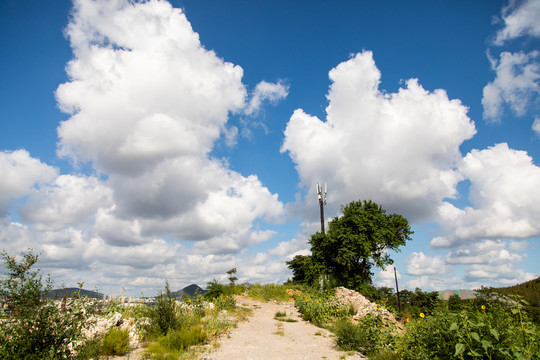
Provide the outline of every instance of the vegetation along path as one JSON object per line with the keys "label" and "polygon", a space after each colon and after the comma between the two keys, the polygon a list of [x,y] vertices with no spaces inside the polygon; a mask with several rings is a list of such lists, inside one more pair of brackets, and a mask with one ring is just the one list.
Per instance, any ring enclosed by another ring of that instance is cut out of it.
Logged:
{"label": "vegetation along path", "polygon": [[365,359],[362,355],[354,353],[348,353],[337,350],[331,333],[302,320],[292,302],[260,302],[249,299],[239,298],[236,306],[242,306],[253,310],[253,315],[243,322],[239,323],[237,328],[233,329],[228,335],[222,336],[219,340],[220,345],[217,349],[213,349],[202,358],[206,360],[228,360],[232,359],[243,360],[252,359],[256,360],[285,359],[289,360],[304,359]]}

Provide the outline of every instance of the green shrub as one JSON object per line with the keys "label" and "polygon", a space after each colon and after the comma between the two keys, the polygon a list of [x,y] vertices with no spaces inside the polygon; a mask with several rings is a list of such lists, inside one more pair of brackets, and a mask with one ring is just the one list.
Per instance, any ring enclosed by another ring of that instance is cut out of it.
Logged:
{"label": "green shrub", "polygon": [[361,352],[371,357],[382,350],[388,349],[392,349],[395,342],[395,336],[397,335],[396,326],[386,320],[385,315],[377,314],[368,314],[362,318],[358,324],[353,324],[347,319],[343,319],[337,322],[335,326],[336,344],[344,350],[352,350]]}
{"label": "green shrub", "polygon": [[232,309],[236,307],[236,301],[233,296],[226,295],[222,295],[218,297],[214,299],[213,298],[213,303],[217,311],[224,310],[228,310]]}
{"label": "green shrub", "polygon": [[296,306],[305,321],[309,321],[318,326],[324,327],[329,325],[337,319],[351,315],[354,313],[354,309],[350,306],[345,306],[333,301],[332,297],[329,292],[325,291],[314,294],[305,293],[294,296]]}
{"label": "green shrub", "polygon": [[231,289],[229,286],[219,283],[215,278],[212,282],[208,282],[207,285],[207,291],[204,295],[204,299],[208,301],[210,301],[223,295],[228,295],[231,293]]}
{"label": "green shrub", "polygon": [[165,292],[160,293],[156,300],[156,304],[151,315],[151,321],[154,328],[158,330],[160,334],[167,334],[170,329],[178,329],[177,309],[175,299],[172,299],[168,281],[166,281],[165,288]]}
{"label": "green shrub", "polygon": [[204,343],[207,339],[207,335],[200,324],[189,329],[183,328],[179,330],[172,330],[168,332],[166,336],[160,338],[158,342],[166,349],[175,350],[187,350],[190,346]]}
{"label": "green shrub", "polygon": [[116,327],[111,327],[108,331],[103,338],[103,354],[107,356],[118,355],[123,355],[129,351],[129,333],[127,329],[123,329]]}
{"label": "green shrub", "polygon": [[357,326],[347,319],[341,319],[336,323],[334,328],[334,332],[336,336],[336,343],[338,347],[345,351],[360,351],[366,346],[367,340],[361,330],[359,326]]}
{"label": "green shrub", "polygon": [[491,301],[485,305],[480,305],[479,309],[472,305],[458,312],[448,310],[442,307],[434,311],[432,315],[418,318],[408,323],[404,336],[398,340],[397,349],[402,357],[408,359],[445,359],[449,358],[470,359],[540,359],[540,333],[536,325],[528,320],[521,310],[519,306],[497,301]]}
{"label": "green shrub", "polygon": [[44,286],[40,270],[31,270],[39,258],[30,251],[20,261],[4,252],[1,255],[6,264],[7,274],[7,279],[0,281],[0,295],[8,306],[10,317],[2,323],[0,330],[0,359],[66,359],[74,357],[71,348],[76,348],[82,344],[82,332],[85,327],[92,325],[87,321],[89,304],[84,298],[66,299],[61,307],[57,306],[52,300],[48,300],[46,296],[52,288],[52,283],[49,278]]}
{"label": "green shrub", "polygon": [[85,341],[82,345],[78,347],[77,352],[74,359],[80,360],[95,359],[99,359],[99,357],[103,355],[103,335],[99,336],[96,336],[92,338]]}
{"label": "green shrub", "polygon": [[273,284],[271,283],[262,285],[257,282],[256,284],[249,287],[248,290],[248,296],[254,299],[259,300],[268,301],[272,299],[279,301],[286,301],[291,297],[286,293],[287,288],[282,285]]}

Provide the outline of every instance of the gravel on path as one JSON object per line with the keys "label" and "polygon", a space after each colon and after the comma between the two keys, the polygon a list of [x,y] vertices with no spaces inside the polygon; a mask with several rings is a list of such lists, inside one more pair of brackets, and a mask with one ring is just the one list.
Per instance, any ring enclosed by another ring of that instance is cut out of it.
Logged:
{"label": "gravel on path", "polygon": [[[246,321],[238,323],[238,327],[234,329],[227,335],[222,336],[218,341],[220,345],[217,349],[211,349],[208,354],[203,355],[203,360],[275,360],[326,359],[330,360],[337,359],[347,359],[352,360],[367,359],[360,354],[340,351],[335,348],[335,343],[332,333],[324,329],[319,328],[301,319],[300,315],[292,302],[260,302],[248,299],[238,299],[236,305],[253,309],[253,315]],[[285,319],[290,319],[295,321],[283,321],[274,319],[277,312],[286,313]]]}

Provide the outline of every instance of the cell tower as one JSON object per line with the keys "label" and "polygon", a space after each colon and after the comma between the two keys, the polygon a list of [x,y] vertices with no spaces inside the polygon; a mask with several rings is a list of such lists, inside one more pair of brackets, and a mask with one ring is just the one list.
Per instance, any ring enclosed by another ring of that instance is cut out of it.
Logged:
{"label": "cell tower", "polygon": [[326,183],[322,184],[321,183],[317,183],[317,192],[320,209],[321,231],[324,235],[325,232],[324,225],[324,207],[327,203],[327,187]]}

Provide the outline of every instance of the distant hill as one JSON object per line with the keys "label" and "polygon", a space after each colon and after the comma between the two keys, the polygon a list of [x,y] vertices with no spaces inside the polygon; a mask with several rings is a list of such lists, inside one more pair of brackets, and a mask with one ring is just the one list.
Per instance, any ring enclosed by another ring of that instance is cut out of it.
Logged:
{"label": "distant hill", "polygon": [[532,306],[539,307],[540,305],[540,277],[520,284],[508,287],[496,288],[491,288],[491,290],[506,296],[513,295],[517,295],[521,296],[525,300]]}
{"label": "distant hill", "polygon": [[[52,290],[47,294],[47,298],[56,299],[63,299],[64,295],[69,297],[76,296],[79,292],[79,288],[65,288],[61,289],[56,289]],[[101,300],[103,298],[103,294],[93,291],[86,290],[84,289],[80,289],[80,295],[84,297]]]}
{"label": "distant hill", "polygon": [[203,290],[202,288],[195,284],[192,284],[182,289],[172,293],[171,294],[172,297],[176,297],[178,298],[185,294],[189,296],[190,297],[194,297],[198,294],[203,294],[208,291],[207,290]]}

